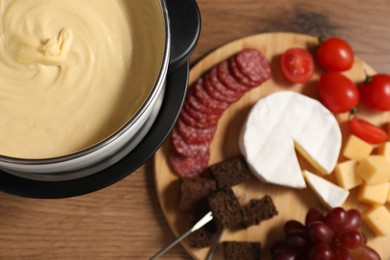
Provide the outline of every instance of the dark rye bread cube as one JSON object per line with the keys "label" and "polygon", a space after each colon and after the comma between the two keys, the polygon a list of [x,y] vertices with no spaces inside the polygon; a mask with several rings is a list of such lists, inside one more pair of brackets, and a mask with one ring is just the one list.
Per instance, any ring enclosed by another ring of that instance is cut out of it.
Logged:
{"label": "dark rye bread cube", "polygon": [[208,200],[209,206],[212,211],[213,217],[216,221],[218,225],[222,225],[224,228],[235,229],[242,227],[243,213],[242,208],[237,198],[231,188],[225,186],[221,189],[217,191],[210,194]]}
{"label": "dark rye bread cube", "polygon": [[225,260],[260,260],[261,258],[261,247],[260,243],[256,242],[241,242],[229,241],[227,242],[223,242],[222,245],[225,258]]}
{"label": "dark rye bread cube", "polygon": [[259,224],[261,221],[269,219],[278,214],[278,212],[270,196],[266,195],[261,199],[256,199],[250,200],[250,202],[241,208],[243,208],[243,226],[246,227]]}
{"label": "dark rye bread cube", "polygon": [[222,187],[226,186],[230,187],[237,184],[245,182],[249,179],[250,173],[249,168],[243,156],[240,155],[223,161],[219,163],[213,165],[209,167],[209,171],[212,176],[216,180],[218,188],[222,188]]}
{"label": "dark rye bread cube", "polygon": [[182,210],[203,209],[208,208],[207,197],[211,192],[216,190],[216,184],[215,180],[206,178],[198,177],[200,178],[184,178],[181,183],[180,188],[180,193],[179,208]]}

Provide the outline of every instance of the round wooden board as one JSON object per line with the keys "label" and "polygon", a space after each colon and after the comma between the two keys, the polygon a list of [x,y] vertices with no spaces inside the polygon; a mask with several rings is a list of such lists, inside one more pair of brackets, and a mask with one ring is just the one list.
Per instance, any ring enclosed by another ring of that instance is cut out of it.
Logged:
{"label": "round wooden board", "polygon": [[[231,56],[244,48],[255,48],[264,53],[271,63],[273,75],[267,82],[245,94],[240,100],[227,109],[219,120],[217,130],[211,145],[211,152],[210,165],[239,154],[238,143],[239,132],[250,109],[256,101],[273,92],[285,90],[298,92],[316,98],[316,84],[320,71],[318,71],[310,82],[304,85],[292,84],[286,81],[280,70],[280,57],[285,50],[292,47],[303,47],[312,50],[318,46],[318,39],[310,36],[288,33],[268,33],[249,37],[232,42],[214,51],[208,55],[192,68],[190,75],[190,84],[215,65]],[[262,259],[270,259],[269,247],[275,241],[283,237],[282,228],[284,223],[290,219],[304,221],[307,210],[311,207],[323,207],[312,191],[308,188],[299,190],[263,183],[253,178],[246,183],[232,188],[240,194],[246,194],[245,199],[247,201],[252,198],[260,198],[267,194],[272,197],[279,212],[277,216],[270,220],[263,222],[259,225],[235,232],[225,231],[222,237],[222,241],[256,241],[262,244]],[[154,160],[155,178],[155,184],[161,207],[170,226],[176,236],[188,229],[188,215],[184,212],[178,210],[179,184],[179,178],[173,173],[168,160],[168,151],[170,139],[168,139],[162,147],[156,152]],[[390,236],[384,237],[377,237],[364,225],[362,230],[369,236],[369,245],[376,249],[383,259],[388,259],[390,255]],[[344,73],[357,83],[365,79],[365,72],[374,73],[373,69],[357,58],[352,69]],[[383,124],[390,121],[390,113],[381,113],[367,111],[361,108],[360,115],[377,124]],[[197,249],[190,248],[184,239],[181,245],[196,259],[205,259],[209,248]],[[356,201],[357,189],[353,189],[345,205],[345,208],[359,208],[362,212],[368,208]],[[344,138],[349,134],[346,126],[347,114],[341,114],[337,116]],[[300,158],[301,168],[316,171],[301,158]],[[222,259],[221,252],[217,251],[215,259]],[[332,174],[328,178],[332,180]]]}

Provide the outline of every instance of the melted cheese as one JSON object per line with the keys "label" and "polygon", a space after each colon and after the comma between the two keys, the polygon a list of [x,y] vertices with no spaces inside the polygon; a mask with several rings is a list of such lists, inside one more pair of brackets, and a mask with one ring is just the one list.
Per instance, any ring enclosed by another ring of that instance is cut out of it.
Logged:
{"label": "melted cheese", "polygon": [[65,155],[84,149],[105,139],[123,126],[137,111],[149,95],[159,73],[164,51],[164,20],[155,13],[161,13],[159,1],[122,0],[0,0],[0,154],[20,158],[47,158]]}

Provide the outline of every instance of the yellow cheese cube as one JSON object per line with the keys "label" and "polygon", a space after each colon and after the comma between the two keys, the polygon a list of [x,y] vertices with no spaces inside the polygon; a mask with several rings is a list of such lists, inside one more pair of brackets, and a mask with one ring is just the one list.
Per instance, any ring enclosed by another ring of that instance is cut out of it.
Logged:
{"label": "yellow cheese cube", "polygon": [[373,149],[373,146],[354,135],[350,135],[345,145],[343,152],[344,157],[358,161],[363,159],[370,155]]}
{"label": "yellow cheese cube", "polygon": [[390,190],[389,192],[387,202],[388,203],[390,203]]}
{"label": "yellow cheese cube", "polygon": [[387,159],[383,156],[379,155],[374,155],[366,158],[359,163],[358,164],[356,168],[357,173],[361,176],[364,181],[369,184],[376,184],[386,182],[390,180],[390,162],[386,160]]}
{"label": "yellow cheese cube", "polygon": [[368,185],[370,184],[365,184],[360,187],[358,198],[358,201],[368,204],[373,205],[378,205],[386,203],[388,196],[390,188],[390,183],[388,182],[383,182],[385,183],[376,184]]}
{"label": "yellow cheese cube", "polygon": [[377,235],[381,236],[385,236],[389,234],[390,234],[390,213],[385,206],[379,206],[374,208],[363,214],[363,218],[366,223]]}
{"label": "yellow cheese cube", "polygon": [[386,142],[382,144],[378,149],[378,154],[383,155],[384,157],[390,161],[390,142]]}
{"label": "yellow cheese cube", "polygon": [[335,174],[338,184],[345,189],[349,190],[353,188],[362,184],[362,179],[359,174],[356,173],[356,167],[357,163],[353,160],[349,160],[341,163],[338,163],[335,168]]}

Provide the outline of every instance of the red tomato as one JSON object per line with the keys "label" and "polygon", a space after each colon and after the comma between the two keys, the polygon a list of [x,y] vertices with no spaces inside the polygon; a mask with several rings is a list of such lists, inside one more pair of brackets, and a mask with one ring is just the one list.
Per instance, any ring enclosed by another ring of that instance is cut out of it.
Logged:
{"label": "red tomato", "polygon": [[359,100],[359,91],[357,87],[349,78],[338,72],[326,72],[322,74],[318,83],[318,93],[320,101],[331,111],[335,113],[347,112],[353,108],[358,104]]}
{"label": "red tomato", "polygon": [[349,122],[352,134],[353,134],[365,141],[372,144],[378,144],[383,142],[387,140],[388,136],[386,132],[382,129],[361,118],[352,118]]}
{"label": "red tomato", "polygon": [[316,57],[318,62],[322,68],[328,71],[344,71],[348,70],[352,67],[354,60],[354,54],[352,49],[348,43],[342,39],[334,37],[322,42],[316,53]]}
{"label": "red tomato", "polygon": [[360,89],[362,100],[366,107],[374,110],[389,111],[390,109],[390,76],[385,74],[378,74],[368,78],[368,82],[363,84]]}
{"label": "red tomato", "polygon": [[282,70],[285,76],[290,82],[297,83],[306,83],[312,76],[314,72],[314,60],[310,52],[305,49],[301,48],[291,48],[284,52],[282,56],[281,63]]}

